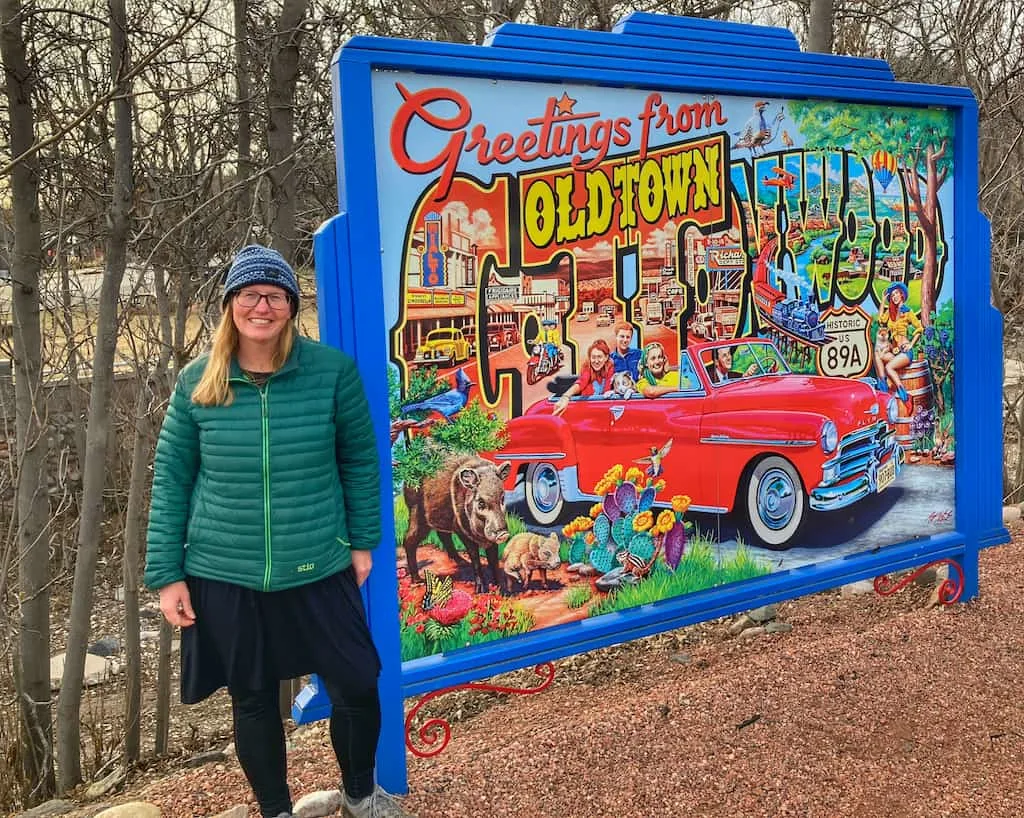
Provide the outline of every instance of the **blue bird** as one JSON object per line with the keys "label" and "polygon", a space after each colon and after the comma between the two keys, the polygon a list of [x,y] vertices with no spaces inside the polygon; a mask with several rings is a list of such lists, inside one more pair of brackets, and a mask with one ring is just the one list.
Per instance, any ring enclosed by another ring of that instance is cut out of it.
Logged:
{"label": "blue bird", "polygon": [[432,411],[441,414],[450,422],[453,416],[463,409],[468,402],[470,387],[474,384],[460,368],[455,373],[455,387],[443,393],[427,399],[402,406],[402,413],[405,414],[416,411]]}

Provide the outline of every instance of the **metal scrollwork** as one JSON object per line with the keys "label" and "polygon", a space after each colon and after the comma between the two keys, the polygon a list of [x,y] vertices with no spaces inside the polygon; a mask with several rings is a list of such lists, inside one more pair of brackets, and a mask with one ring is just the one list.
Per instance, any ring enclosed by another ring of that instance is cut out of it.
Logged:
{"label": "metal scrollwork", "polygon": [[493,685],[488,683],[466,683],[447,687],[425,694],[408,713],[405,720],[406,746],[417,757],[424,758],[439,755],[447,746],[451,738],[451,725],[446,719],[438,717],[428,718],[415,732],[423,748],[415,746],[413,742],[413,723],[421,708],[430,701],[443,695],[460,690],[478,690],[504,694],[531,695],[543,692],[552,684],[555,674],[554,663],[548,662],[535,665],[534,672],[543,679],[539,684],[533,687],[521,688]]}
{"label": "metal scrollwork", "polygon": [[943,605],[950,605],[959,600],[963,590],[964,580],[963,571],[958,562],[949,558],[944,558],[923,565],[911,573],[898,579],[894,579],[888,575],[882,575],[874,578],[874,589],[880,596],[890,596],[896,593],[918,578],[927,570],[945,564],[950,570],[949,575],[938,588],[938,602]]}

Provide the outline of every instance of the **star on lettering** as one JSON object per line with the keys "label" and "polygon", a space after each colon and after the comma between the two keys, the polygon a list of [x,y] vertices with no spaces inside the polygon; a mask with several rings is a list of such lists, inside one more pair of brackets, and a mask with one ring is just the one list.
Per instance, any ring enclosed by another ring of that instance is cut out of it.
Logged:
{"label": "star on lettering", "polygon": [[563,92],[562,96],[556,101],[556,113],[559,115],[571,115],[573,112],[573,108],[577,101],[577,100],[568,96],[567,92]]}

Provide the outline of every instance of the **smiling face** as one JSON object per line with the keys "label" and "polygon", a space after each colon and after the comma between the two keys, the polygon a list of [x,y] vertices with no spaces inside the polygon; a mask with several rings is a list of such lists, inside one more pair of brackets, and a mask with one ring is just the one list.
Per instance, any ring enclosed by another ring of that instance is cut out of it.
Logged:
{"label": "smiling face", "polygon": [[[280,335],[291,319],[291,305],[283,288],[266,284],[246,286],[231,297],[232,317],[238,332],[240,344],[250,343],[262,346],[276,343]],[[254,306],[246,306],[247,301],[259,297]],[[272,306],[271,301],[279,302]]]}
{"label": "smiling face", "polygon": [[647,357],[647,367],[651,374],[656,378],[660,378],[665,374],[667,361],[663,350],[658,346],[653,346],[648,350]]}
{"label": "smiling face", "polygon": [[600,371],[605,365],[608,360],[608,356],[602,349],[595,347],[590,351],[589,360],[591,368],[596,372]]}
{"label": "smiling face", "polygon": [[630,345],[632,338],[632,329],[618,329],[615,334],[615,342],[618,352],[623,355],[629,351]]}

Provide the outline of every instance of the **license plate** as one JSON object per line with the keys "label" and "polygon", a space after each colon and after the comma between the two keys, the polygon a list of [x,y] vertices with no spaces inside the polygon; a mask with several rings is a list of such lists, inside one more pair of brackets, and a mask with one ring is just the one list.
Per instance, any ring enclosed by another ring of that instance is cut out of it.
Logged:
{"label": "license plate", "polygon": [[882,492],[895,480],[896,474],[896,465],[895,456],[879,468],[877,476],[877,492]]}

